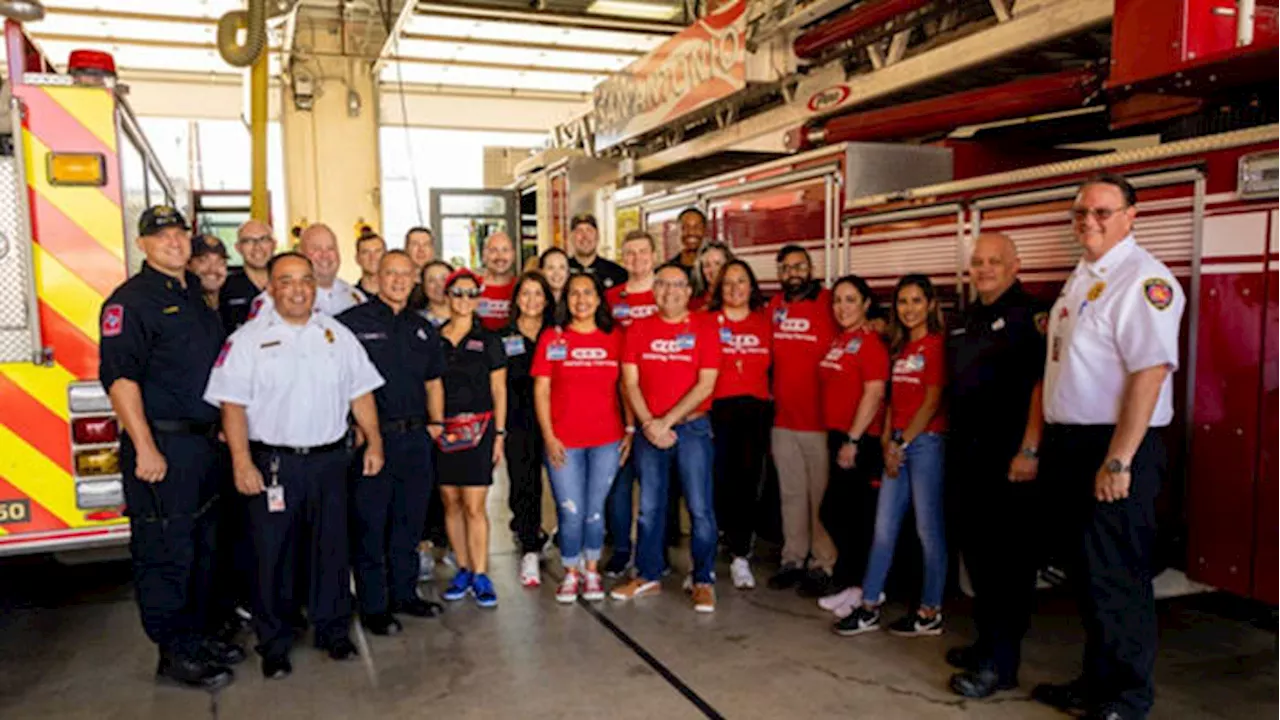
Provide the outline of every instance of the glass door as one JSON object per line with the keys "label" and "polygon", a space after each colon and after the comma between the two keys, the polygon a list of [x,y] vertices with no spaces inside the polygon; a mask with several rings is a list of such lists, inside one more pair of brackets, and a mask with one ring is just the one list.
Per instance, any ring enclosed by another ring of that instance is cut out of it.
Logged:
{"label": "glass door", "polygon": [[[436,237],[436,256],[456,267],[467,267],[479,270],[481,266],[481,249],[484,239],[494,232],[503,231],[512,237],[514,243],[520,243],[519,202],[515,191],[504,190],[450,189],[431,189],[429,198],[432,223],[438,230]],[[525,258],[521,257],[518,268],[522,268]]]}

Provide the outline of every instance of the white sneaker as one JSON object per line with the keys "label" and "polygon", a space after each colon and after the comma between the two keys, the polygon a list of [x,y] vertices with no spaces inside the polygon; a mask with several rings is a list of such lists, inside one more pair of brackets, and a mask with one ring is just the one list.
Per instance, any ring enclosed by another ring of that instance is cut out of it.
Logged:
{"label": "white sneaker", "polygon": [[850,607],[861,603],[862,592],[860,587],[853,586],[845,589],[837,593],[825,596],[818,600],[818,604],[821,609],[835,613],[842,609]]}
{"label": "white sneaker", "polygon": [[597,572],[586,571],[583,576],[582,589],[582,598],[590,602],[595,602],[602,601],[605,597],[605,592],[603,586],[603,581],[601,575]]}
{"label": "white sneaker", "polygon": [[748,558],[742,557],[738,557],[733,559],[730,568],[732,581],[735,588],[740,589],[755,589],[756,583]]}
{"label": "white sneaker", "polygon": [[435,562],[434,556],[429,546],[424,546],[419,548],[418,552],[419,558],[419,582],[425,582],[432,580],[434,572]]}
{"label": "white sneaker", "polygon": [[522,557],[520,565],[519,575],[521,586],[528,588],[535,588],[540,586],[540,576],[539,557],[537,553],[525,553]]}
{"label": "white sneaker", "polygon": [[570,604],[577,601],[579,594],[581,582],[581,577],[576,570],[571,569],[566,572],[556,593],[556,601],[563,604]]}
{"label": "white sneaker", "polygon": [[682,590],[687,593],[692,593],[694,586],[694,580],[691,572],[690,574],[686,575],[682,583]]}

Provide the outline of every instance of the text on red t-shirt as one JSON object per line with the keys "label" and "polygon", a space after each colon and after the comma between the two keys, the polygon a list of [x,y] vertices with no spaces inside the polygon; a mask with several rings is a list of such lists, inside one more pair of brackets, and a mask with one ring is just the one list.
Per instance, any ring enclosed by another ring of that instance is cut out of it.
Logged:
{"label": "text on red t-shirt", "polygon": [[798,431],[820,432],[824,430],[820,408],[817,365],[825,355],[835,333],[831,312],[830,292],[822,288],[814,299],[787,303],[782,295],[775,295],[768,306],[773,326],[773,386],[775,402],[775,427]]}
{"label": "text on red t-shirt", "polygon": [[638,292],[627,292],[625,283],[613,287],[606,291],[606,298],[615,321],[624,329],[629,327],[635,321],[656,315],[658,311],[655,297],[651,289]]}
{"label": "text on red t-shirt", "polygon": [[[637,365],[639,375],[639,389],[651,414],[655,417],[665,415],[696,385],[701,369],[719,369],[721,352],[716,327],[704,313],[688,315],[683,321],[671,323],[658,316],[636,321],[626,333],[624,363]],[[709,395],[693,412],[704,412],[709,410],[712,399]]]}
{"label": "text on red t-shirt", "polygon": [[[856,330],[843,332],[836,337],[819,365],[819,377],[823,422],[828,430],[846,433],[851,429],[865,390],[865,382],[888,381],[890,364],[887,350],[879,335],[864,326]],[[864,432],[864,435],[878,436],[883,430],[883,408],[877,408],[875,416]]]}
{"label": "text on red t-shirt", "polygon": [[550,404],[552,427],[556,437],[568,448],[594,447],[622,440],[623,434],[622,415],[618,392],[623,337],[619,331],[605,333],[597,329],[590,333],[581,333],[568,329],[552,328],[543,333],[538,343],[530,372],[533,377],[547,377],[551,381]]}
{"label": "text on red t-shirt", "polygon": [[[929,386],[940,387],[945,384],[945,351],[942,335],[931,333],[917,340],[911,341],[893,358],[890,405],[892,413],[891,423],[893,430],[903,430],[908,426],[924,401],[926,390]],[[946,428],[945,416],[940,407],[925,427],[924,432],[943,432]]]}
{"label": "text on red t-shirt", "polygon": [[769,314],[762,309],[750,313],[740,321],[732,320],[722,312],[707,314],[715,323],[722,354],[720,368],[714,395],[715,399],[743,396],[750,396],[765,400],[770,399],[769,380],[769,370],[771,362],[772,328]]}
{"label": "text on red t-shirt", "polygon": [[485,283],[482,287],[482,292],[478,302],[477,311],[483,326],[490,331],[500,329],[508,323],[510,317],[514,287],[514,281],[500,285]]}

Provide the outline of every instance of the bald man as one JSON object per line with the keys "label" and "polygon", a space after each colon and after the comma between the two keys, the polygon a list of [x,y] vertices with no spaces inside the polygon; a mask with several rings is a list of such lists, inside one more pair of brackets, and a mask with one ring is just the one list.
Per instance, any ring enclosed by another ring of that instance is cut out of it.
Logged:
{"label": "bald man", "polygon": [[484,268],[482,294],[477,311],[485,328],[492,331],[504,327],[510,319],[512,298],[516,268],[516,248],[511,238],[506,232],[496,231],[485,239],[482,249],[482,257]]}
{"label": "bald man", "polygon": [[299,237],[299,252],[312,261],[316,284],[315,311],[334,316],[367,300],[366,296],[359,290],[337,276],[341,263],[340,253],[336,234],[326,225],[318,223],[309,226],[302,231]]}
{"label": "bald man", "polygon": [[225,331],[229,335],[250,319],[253,299],[263,293],[268,279],[267,264],[275,253],[276,243],[271,226],[259,220],[249,219],[238,228],[235,246],[243,259],[243,266],[229,268],[227,279],[219,294],[219,312]]}
{"label": "bald man", "polygon": [[1043,510],[1037,500],[1038,449],[1042,430],[1041,389],[1045,355],[1046,306],[1029,295],[1016,279],[1021,266],[1015,244],[1004,234],[984,233],[976,240],[970,260],[970,281],[976,296],[964,313],[963,325],[952,330],[949,342],[951,376],[948,460],[951,464],[948,480],[960,505],[955,516],[962,555],[975,592],[976,645],[949,650],[946,660],[963,671],[951,677],[950,688],[959,695],[977,699],[1017,686],[1021,641],[1026,632],[1032,608],[1037,564],[1036,518]]}

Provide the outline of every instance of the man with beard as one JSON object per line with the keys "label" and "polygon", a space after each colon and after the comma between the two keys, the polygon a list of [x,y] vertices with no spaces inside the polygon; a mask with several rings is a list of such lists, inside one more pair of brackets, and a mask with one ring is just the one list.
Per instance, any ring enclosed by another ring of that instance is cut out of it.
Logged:
{"label": "man with beard", "polygon": [[211,309],[218,310],[220,293],[227,280],[228,274],[227,260],[228,254],[223,244],[217,237],[210,235],[193,235],[191,242],[191,256],[186,268],[199,277],[204,300]]}
{"label": "man with beard", "polygon": [[607,291],[628,280],[627,271],[621,266],[597,254],[599,243],[598,226],[596,218],[591,213],[582,213],[573,217],[571,221],[571,247],[572,253],[569,260],[570,270],[595,275],[600,279],[602,285]]}
{"label": "man with beard", "polygon": [[505,326],[510,318],[515,272],[515,249],[513,241],[508,234],[502,231],[496,231],[485,239],[482,249],[482,255],[484,268],[482,292],[477,311],[485,330],[495,331]]}

